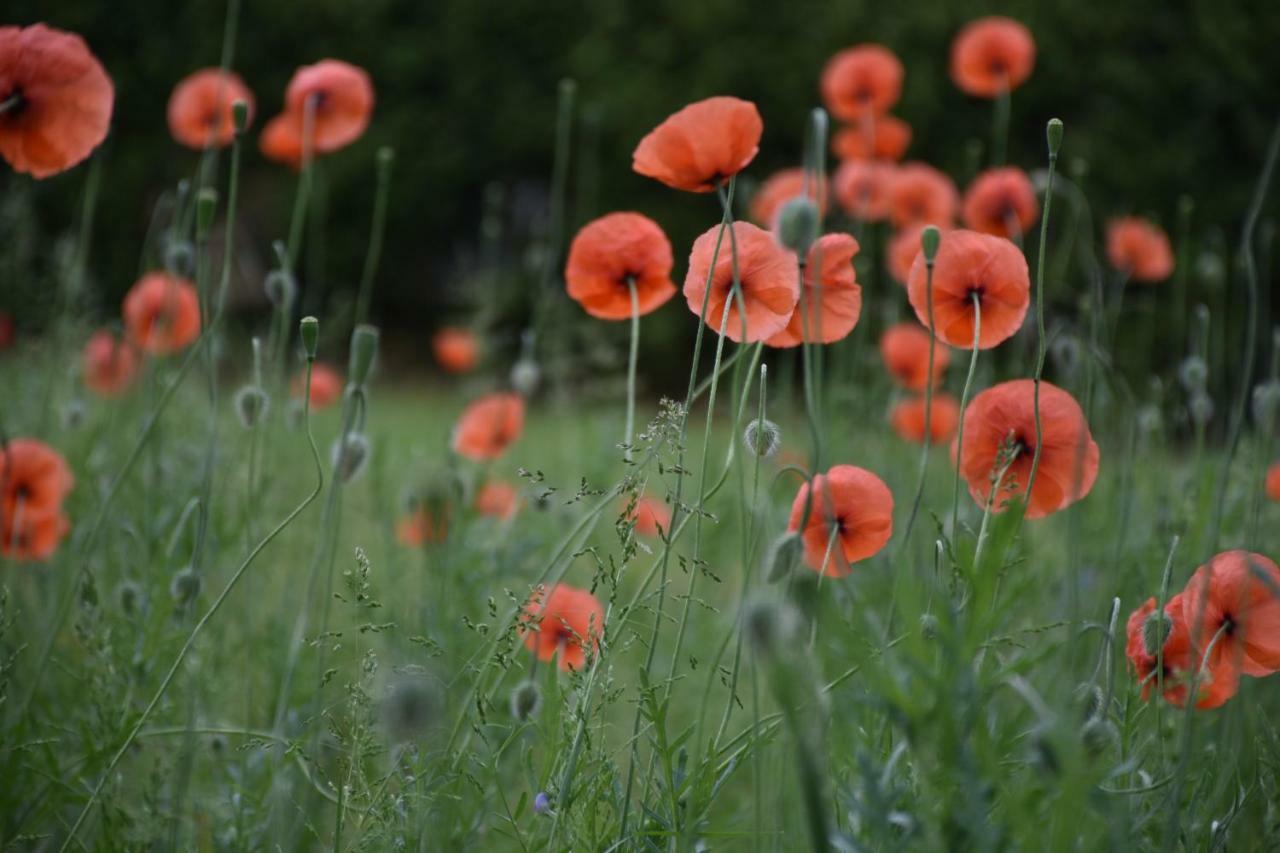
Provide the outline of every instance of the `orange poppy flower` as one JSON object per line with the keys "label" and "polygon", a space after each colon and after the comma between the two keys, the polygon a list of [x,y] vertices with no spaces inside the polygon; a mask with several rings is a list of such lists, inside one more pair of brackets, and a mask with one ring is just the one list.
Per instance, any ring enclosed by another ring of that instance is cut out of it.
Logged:
{"label": "orange poppy flower", "polygon": [[814,187],[802,168],[789,168],[775,173],[763,182],[752,198],[750,206],[750,217],[761,227],[772,229],[776,215],[780,211],[784,204],[794,198],[806,195],[817,204],[824,216],[828,205],[829,189],[824,182],[822,186]]}
{"label": "orange poppy flower", "polygon": [[[322,410],[331,406],[341,398],[344,386],[342,375],[333,367],[323,362],[318,361],[313,364],[310,389],[310,406],[313,411]],[[291,383],[291,395],[299,400],[305,392],[306,384],[306,370],[296,373]]]}
{"label": "orange poppy flower", "polygon": [[810,247],[804,271],[803,293],[786,327],[766,340],[767,345],[775,347],[794,347],[806,341],[827,344],[843,339],[853,330],[859,320],[862,303],[861,286],[857,283],[853,260],[859,249],[857,241],[846,233],[831,233],[823,236]]}
{"label": "orange poppy flower", "polygon": [[896,161],[902,158],[912,138],[912,128],[906,121],[893,116],[882,115],[869,119],[863,119],[853,125],[840,128],[832,136],[831,149],[835,157],[841,160],[878,159]]}
{"label": "orange poppy flower", "polygon": [[398,544],[408,547],[421,547],[429,543],[436,543],[444,540],[447,533],[447,520],[441,515],[432,514],[425,508],[420,507],[396,520],[395,533]]}
{"label": "orange poppy flower", "polygon": [[437,363],[449,373],[462,374],[472,371],[479,362],[479,343],[476,334],[467,328],[447,327],[437,331],[432,338],[432,350]]}
{"label": "orange poppy flower", "polygon": [[859,220],[872,222],[884,220],[889,214],[889,188],[893,180],[897,167],[891,163],[869,160],[847,160],[838,167],[833,180],[837,200],[846,213]]}
{"label": "orange poppy flower", "polygon": [[167,117],[170,131],[175,140],[186,147],[199,150],[208,146],[223,147],[231,143],[235,133],[232,105],[238,100],[247,103],[250,121],[254,110],[254,99],[252,93],[237,74],[229,71],[224,73],[218,68],[206,68],[194,72],[179,82],[173,91],[168,102]]}
{"label": "orange poppy flower", "polygon": [[286,115],[292,123],[297,137],[301,140],[305,129],[305,113],[308,100],[314,103],[312,141],[316,153],[331,153],[356,141],[364,132],[369,124],[374,104],[374,89],[368,73],[362,69],[341,60],[325,59],[315,64],[298,68],[288,86],[285,98]]}
{"label": "orange poppy flower", "polygon": [[951,78],[962,91],[977,97],[994,98],[1021,85],[1030,75],[1034,66],[1036,50],[1034,39],[1028,29],[1019,22],[1001,16],[992,16],[972,21],[960,30],[952,44],[950,64]]}
{"label": "orange poppy flower", "polygon": [[756,155],[763,128],[762,120],[754,103],[736,98],[721,96],[692,103],[669,117],[640,141],[633,154],[633,170],[639,174],[653,178],[672,188],[695,192],[711,192],[750,163]]}
{"label": "orange poppy flower", "polygon": [[521,434],[524,422],[524,400],[514,393],[494,393],[479,398],[466,407],[455,426],[452,442],[453,450],[462,456],[475,461],[488,461],[500,457]]}
{"label": "orange poppy flower", "polygon": [[[910,322],[901,322],[884,331],[880,341],[880,351],[887,370],[892,378],[901,386],[912,391],[923,391],[929,381],[929,356],[930,336],[925,328]],[[934,360],[932,384],[936,387],[949,366],[950,352],[946,345],[939,342],[934,348]]]}
{"label": "orange poppy flower", "polygon": [[1183,592],[1184,616],[1191,630],[1192,644],[1197,661],[1207,656],[1208,675],[1213,683],[1223,681],[1234,684],[1240,673],[1260,677],[1280,670],[1280,566],[1263,555],[1240,550],[1219,553],[1193,574]]}
{"label": "orange poppy flower", "polygon": [[565,272],[567,293],[589,314],[600,319],[623,320],[632,316],[631,284],[635,287],[638,315],[647,315],[664,304],[677,292],[671,277],[673,256],[671,244],[659,225],[641,213],[615,212],[593,220],[582,228],[571,243]]}
{"label": "orange poppy flower", "polygon": [[1028,231],[1039,217],[1038,201],[1030,180],[1024,171],[1015,167],[1001,167],[985,171],[971,183],[964,196],[962,208],[962,219],[970,229],[984,233],[1010,238]]}
{"label": "orange poppy flower", "polygon": [[48,560],[70,528],[62,510],[62,502],[73,487],[74,479],[63,457],[43,442],[32,439],[18,438],[0,448],[0,554],[15,560]]}
{"label": "orange poppy flower", "polygon": [[509,483],[495,481],[484,484],[479,490],[475,499],[475,510],[481,514],[502,520],[507,520],[515,516],[518,506],[518,493],[515,487]]}
{"label": "orange poppy flower", "polygon": [[635,522],[635,533],[639,536],[649,538],[657,538],[661,532],[670,532],[672,510],[662,501],[645,495],[637,499],[632,516]]}
{"label": "orange poppy flower", "polygon": [[1271,464],[1268,470],[1265,482],[1265,490],[1268,497],[1273,501],[1280,502],[1280,460]]}
{"label": "orange poppy flower", "polygon": [[[958,466],[974,499],[983,508],[991,496],[992,512],[1002,512],[1009,499],[1026,493],[1034,460],[1037,434],[1034,411],[1034,381],[1025,379],[1003,382],[976,395],[963,414],[964,444]],[[1026,510],[1026,519],[1041,518],[1069,506],[1089,494],[1098,475],[1099,451],[1080,406],[1068,392],[1042,380],[1040,392],[1040,416],[1043,441],[1038,470]],[[1003,467],[1005,471],[992,496],[993,479]]]}
{"label": "orange poppy flower", "polygon": [[82,373],[85,386],[102,397],[108,398],[118,396],[128,388],[136,374],[138,363],[137,356],[133,348],[107,330],[99,330],[91,336],[82,353]]}
{"label": "orange poppy flower", "polygon": [[588,591],[560,583],[552,587],[549,593],[542,585],[537,588],[526,605],[520,623],[526,647],[542,661],[549,661],[559,653],[559,669],[564,670],[581,670],[585,663],[587,647],[596,652],[603,629],[604,612],[598,600]]}
{"label": "orange poppy flower", "polygon": [[[944,392],[938,392],[931,396],[929,411],[929,431],[932,444],[941,444],[953,438],[959,421],[959,404],[953,396]],[[921,395],[902,400],[895,405],[891,412],[891,422],[898,435],[905,440],[923,444],[925,433],[925,398]]]}
{"label": "orange poppy flower", "polygon": [[829,112],[839,120],[852,121],[885,113],[900,99],[904,72],[903,65],[893,52],[880,44],[863,44],[837,52],[827,63],[822,73],[820,85],[822,96]]}
{"label": "orange poppy flower", "polygon": [[280,114],[269,120],[263,128],[259,138],[260,149],[267,158],[288,166],[296,170],[302,166],[303,150],[301,131],[292,117],[287,114]]}
{"label": "orange poppy flower", "polygon": [[23,28],[12,26],[0,27],[0,155],[17,171],[42,179],[66,170],[85,160],[106,137],[113,108],[114,91],[112,82],[80,36],[37,24]]}
{"label": "orange poppy flower", "polygon": [[933,167],[923,163],[914,162],[902,165],[894,171],[886,189],[886,202],[889,219],[898,228],[921,223],[948,224],[954,221],[959,204],[959,194],[952,179]]}
{"label": "orange poppy flower", "polygon": [[[1007,239],[965,230],[955,230],[943,235],[935,261],[932,279],[934,332],[942,341],[961,349],[972,349],[976,312],[971,295],[978,294],[981,312],[981,324],[978,349],[989,349],[1009,338],[1020,329],[1030,303],[1029,269],[1024,255]],[[908,297],[920,322],[928,327],[928,277],[923,255],[919,255],[911,268],[908,280]]]}
{"label": "orange poppy flower", "polygon": [[[869,558],[880,551],[892,536],[893,497],[887,485],[872,472],[850,465],[838,465],[813,478],[814,495],[802,535],[806,562],[813,569],[826,576],[841,577],[848,575],[852,564]],[[809,497],[810,484],[806,482],[799,490],[792,506],[788,528],[792,532],[799,531]]]}
{"label": "orange poppy flower", "polygon": [[732,224],[745,317],[740,316],[738,300],[729,298],[733,288],[733,262],[730,236],[726,233],[721,241],[712,275],[712,259],[715,252],[720,226],[713,227],[698,238],[693,245],[683,291],[690,309],[696,316],[701,313],[710,273],[711,291],[704,320],[714,330],[719,330],[727,301],[729,305],[725,335],[733,341],[750,343],[770,338],[787,326],[799,298],[798,267],[795,255],[778,244],[771,234],[749,223],[739,221]]}
{"label": "orange poppy flower", "polygon": [[[1188,688],[1199,661],[1194,658],[1185,611],[1184,595],[1180,592],[1169,599],[1164,608],[1168,619],[1163,647],[1159,654],[1151,654],[1147,647],[1145,624],[1156,608],[1156,598],[1150,598],[1130,615],[1127,624],[1127,638],[1126,653],[1132,668],[1142,688],[1142,699],[1148,699],[1152,689],[1162,682],[1166,701],[1181,707],[1185,704]],[[1232,679],[1229,672],[1216,679],[1207,673],[1202,675],[1198,684],[1199,700],[1195,707],[1205,709],[1221,706],[1235,694],[1239,677]]]}
{"label": "orange poppy flower", "polygon": [[129,339],[144,352],[160,355],[172,354],[185,348],[193,342],[200,333],[201,325],[199,301],[195,287],[188,280],[160,271],[145,274],[130,290],[123,301],[123,317]]}
{"label": "orange poppy flower", "polygon": [[1174,270],[1174,257],[1167,234],[1158,225],[1137,217],[1124,217],[1108,222],[1106,246],[1108,259],[1112,266],[1136,282],[1153,283],[1167,279]]}
{"label": "orange poppy flower", "polygon": [[[890,239],[887,247],[886,262],[889,271],[894,280],[905,286],[908,281],[911,267],[921,251],[921,236],[924,229],[929,223],[917,223],[898,230]],[[934,224],[939,230],[940,234],[946,233],[949,228]]]}

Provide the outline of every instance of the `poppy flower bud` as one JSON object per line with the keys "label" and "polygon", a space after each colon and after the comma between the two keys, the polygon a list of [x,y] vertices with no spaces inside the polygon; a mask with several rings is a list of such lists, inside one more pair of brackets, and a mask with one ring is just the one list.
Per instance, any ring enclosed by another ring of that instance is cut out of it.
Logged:
{"label": "poppy flower bud", "polygon": [[1087,721],[1083,726],[1080,733],[1083,745],[1087,753],[1092,757],[1098,757],[1111,749],[1118,739],[1118,732],[1114,724],[1104,718],[1096,717]]}
{"label": "poppy flower bud", "polygon": [[931,613],[925,613],[920,618],[919,622],[922,637],[927,640],[934,640],[938,636],[939,628],[939,621],[936,616]]}
{"label": "poppy flower bud", "polygon": [[785,649],[794,632],[799,620],[795,608],[786,603],[769,600],[757,600],[747,605],[744,617],[744,628],[756,654],[764,658],[772,658]]}
{"label": "poppy flower bud", "polygon": [[804,547],[803,541],[799,534],[793,531],[787,531],[773,541],[766,553],[763,568],[766,581],[773,582],[789,575],[798,564],[803,553]]}
{"label": "poppy flower bud", "polygon": [[1204,360],[1197,356],[1190,356],[1182,362],[1179,368],[1179,379],[1185,390],[1189,393],[1203,390],[1208,376],[1208,369]]}
{"label": "poppy flower bud", "polygon": [[176,276],[183,278],[190,278],[194,271],[194,250],[190,242],[183,240],[172,240],[167,242],[164,248],[164,266],[167,271]]}
{"label": "poppy flower bud", "polygon": [[1222,284],[1226,274],[1224,262],[1217,254],[1210,252],[1203,252],[1196,261],[1196,269],[1197,275],[1213,288]]}
{"label": "poppy flower bud", "polygon": [[264,290],[269,301],[277,308],[289,306],[293,304],[296,295],[297,287],[294,277],[287,271],[283,269],[274,269],[266,275],[264,282]]}
{"label": "poppy flower bud", "polygon": [[340,438],[331,445],[331,465],[339,481],[346,485],[362,473],[370,453],[370,445],[364,434],[359,432],[351,432],[345,437],[345,442]]}
{"label": "poppy flower bud", "polygon": [[82,400],[76,399],[71,399],[63,408],[61,421],[64,429],[70,431],[77,429],[82,425],[85,417],[85,406]]}
{"label": "poppy flower bud", "polygon": [[520,721],[527,721],[536,714],[540,706],[541,700],[540,690],[533,681],[524,681],[515,688],[511,695],[511,712],[513,717]]}
{"label": "poppy flower bud", "polygon": [[1256,386],[1253,391],[1252,411],[1255,421],[1261,425],[1273,424],[1276,417],[1280,412],[1280,380],[1269,380]]}
{"label": "poppy flower bud", "polygon": [[1163,424],[1163,419],[1159,406],[1152,404],[1147,404],[1140,408],[1138,414],[1138,426],[1143,433],[1152,434],[1159,432]]}
{"label": "poppy flower bud", "polygon": [[199,239],[207,236],[212,226],[217,207],[217,191],[207,187],[199,190],[196,197],[196,233]]}
{"label": "poppy flower bud", "polygon": [[787,201],[779,212],[776,225],[777,240],[780,244],[796,253],[801,258],[806,258],[810,247],[817,239],[820,226],[820,216],[818,208],[814,201],[806,196],[797,196]]}
{"label": "poppy flower bud", "polygon": [[1189,412],[1193,423],[1202,427],[1211,421],[1214,413],[1214,404],[1212,398],[1203,391],[1196,391],[1192,395],[1188,404]]}
{"label": "poppy flower bud", "polygon": [[188,566],[173,575],[170,585],[170,596],[180,608],[185,609],[191,605],[200,594],[202,583],[199,573],[192,567]]}
{"label": "poppy flower bud", "polygon": [[540,369],[536,362],[529,358],[521,358],[513,366],[510,377],[511,384],[516,392],[525,397],[530,397],[535,393],[540,383],[541,373]]}
{"label": "poppy flower bud", "polygon": [[767,419],[754,419],[745,426],[743,434],[743,441],[749,453],[762,458],[768,458],[774,455],[780,447],[781,441],[781,433],[778,425]]}
{"label": "poppy flower bud", "polygon": [[264,418],[269,408],[270,399],[265,390],[258,385],[248,384],[239,389],[234,398],[234,407],[237,415],[243,427],[247,429],[252,428]]}
{"label": "poppy flower bud", "polygon": [[116,591],[116,598],[121,611],[124,615],[129,616],[139,612],[144,604],[144,594],[142,588],[136,583],[126,579],[120,583]]}
{"label": "poppy flower bud", "polygon": [[1161,651],[1172,632],[1173,622],[1169,614],[1162,609],[1151,611],[1144,621],[1142,627],[1142,638],[1144,649],[1149,656],[1156,657]]}
{"label": "poppy flower bud", "polygon": [[436,723],[439,715],[439,698],[434,686],[424,674],[401,676],[389,687],[381,705],[382,721],[392,741],[401,742],[419,739]]}
{"label": "poppy flower bud", "polygon": [[364,323],[356,326],[352,334],[348,374],[349,383],[356,387],[363,387],[369,375],[377,353],[379,338],[379,330],[375,327]]}
{"label": "poppy flower bud", "polygon": [[936,256],[940,243],[941,234],[939,229],[934,225],[926,225],[921,232],[921,245],[925,260],[927,265],[932,265]]}
{"label": "poppy flower bud", "polygon": [[1101,688],[1094,684],[1088,683],[1082,683],[1077,687],[1076,696],[1082,711],[1082,718],[1086,721],[1099,717],[1104,709],[1105,696]]}
{"label": "poppy flower bud", "polygon": [[1046,133],[1048,146],[1049,156],[1051,160],[1056,160],[1063,136],[1064,126],[1062,121],[1057,118],[1052,118],[1047,122]]}
{"label": "poppy flower bud", "polygon": [[301,319],[299,328],[300,336],[308,361],[314,361],[318,347],[319,324],[318,319],[313,316],[308,316]]}

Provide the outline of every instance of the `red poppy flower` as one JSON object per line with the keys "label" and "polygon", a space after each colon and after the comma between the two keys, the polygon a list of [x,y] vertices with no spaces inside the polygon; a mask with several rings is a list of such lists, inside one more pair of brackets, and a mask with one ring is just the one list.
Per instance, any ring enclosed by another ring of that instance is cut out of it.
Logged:
{"label": "red poppy flower", "polygon": [[314,150],[319,153],[331,153],[356,141],[364,132],[369,124],[374,104],[374,90],[369,75],[362,69],[341,60],[325,59],[315,64],[298,68],[288,86],[285,97],[286,115],[293,124],[297,138],[301,139],[305,130],[306,105],[310,101],[314,104],[312,137]]}
{"label": "red poppy flower", "polygon": [[[979,349],[989,349],[1009,338],[1020,328],[1030,304],[1030,281],[1025,256],[1009,240],[966,230],[955,230],[943,235],[935,260],[932,278],[934,334],[945,342],[960,349],[973,349],[976,313],[972,296],[977,294],[981,312]],[[920,321],[928,327],[928,278],[924,258],[921,254],[912,265],[908,280],[908,297]]]}
{"label": "red poppy flower", "polygon": [[173,91],[168,102],[167,117],[170,131],[176,141],[187,147],[199,150],[209,146],[222,147],[231,143],[235,133],[232,105],[237,101],[244,101],[248,106],[250,121],[254,110],[254,96],[238,75],[229,71],[224,73],[218,68],[206,68],[195,72],[180,81]]}
{"label": "red poppy flower", "polygon": [[437,363],[449,373],[462,374],[472,371],[479,361],[479,343],[476,335],[468,329],[453,327],[445,327],[436,332],[432,339],[432,350]]}
{"label": "red poppy flower", "polygon": [[859,249],[857,241],[847,233],[826,234],[810,247],[804,271],[803,293],[786,327],[765,341],[772,347],[794,347],[806,341],[827,344],[843,339],[853,330],[859,320],[862,303],[861,287],[857,284],[853,260]]}
{"label": "red poppy flower", "polygon": [[716,255],[719,226],[714,227],[699,237],[693,245],[683,291],[691,311],[697,316],[701,311],[714,255],[715,263],[704,321],[714,330],[719,331],[727,300],[729,304],[725,335],[733,341],[750,343],[770,338],[787,326],[799,298],[798,267],[795,255],[778,245],[770,233],[746,222],[733,222],[732,229],[736,243],[742,302],[745,306],[745,319],[739,313],[738,299],[729,300],[733,287],[733,262],[730,234],[724,235]]}
{"label": "red poppy flower", "polygon": [[1193,574],[1183,592],[1184,616],[1191,631],[1193,649],[1199,661],[1207,655],[1207,668],[1212,681],[1234,683],[1241,672],[1253,676],[1266,676],[1280,669],[1280,566],[1263,555],[1240,550],[1219,553]]}
{"label": "red poppy flower", "polygon": [[972,21],[960,30],[952,45],[950,67],[952,79],[961,90],[977,97],[994,98],[1021,85],[1030,75],[1034,66],[1036,50],[1035,43],[1028,29],[1019,22],[1001,16],[992,16]]}
{"label": "red poppy flower", "polygon": [[983,172],[971,183],[964,196],[962,208],[962,219],[970,229],[984,233],[1010,238],[1028,231],[1039,217],[1039,206],[1032,184],[1025,172],[1015,167],[1000,167]]}
{"label": "red poppy flower", "polygon": [[1167,279],[1174,271],[1174,257],[1167,234],[1158,225],[1137,217],[1125,217],[1109,221],[1107,229],[1107,257],[1112,266],[1136,282],[1153,283]]}
{"label": "red poppy flower", "polygon": [[[344,386],[342,375],[334,368],[326,363],[317,361],[313,364],[310,389],[310,406],[313,411],[322,410],[331,406],[341,398]],[[291,385],[291,393],[294,398],[301,399],[306,387],[306,371],[299,371],[293,378]]]}
{"label": "red poppy flower", "polygon": [[[929,356],[930,336],[926,329],[914,323],[902,321],[883,332],[880,343],[880,351],[887,370],[892,378],[904,388],[915,391],[923,391],[929,381]],[[950,365],[950,352],[946,345],[939,342],[934,347],[933,384],[935,388]]]}
{"label": "red poppy flower", "polygon": [[[1034,460],[1037,434],[1034,411],[1034,381],[1025,379],[1003,382],[976,395],[963,414],[964,443],[959,468],[975,501],[983,508],[991,496],[992,512],[1002,512],[1009,499],[1026,493]],[[1080,406],[1069,393],[1043,380],[1040,391],[1040,416],[1043,441],[1038,467],[1025,518],[1040,518],[1068,507],[1089,493],[1097,477],[1100,455]],[[994,495],[992,479],[1005,469]]]}
{"label": "red poppy flower", "polygon": [[1280,502],[1280,461],[1276,461],[1270,466],[1267,473],[1265,483],[1265,490],[1268,497],[1273,501]]}
{"label": "red poppy flower", "polygon": [[113,108],[114,90],[110,78],[80,36],[37,24],[24,28],[13,26],[0,27],[0,155],[16,170],[41,179],[66,170],[84,160],[106,137]]}
{"label": "red poppy flower", "polygon": [[772,229],[777,214],[786,202],[806,194],[817,203],[824,216],[828,205],[829,189],[824,182],[822,186],[813,186],[813,179],[807,178],[803,168],[791,168],[776,172],[763,183],[752,198],[750,206],[751,218],[762,227]]}
{"label": "red poppy flower", "polygon": [[670,509],[663,501],[643,495],[637,499],[632,516],[635,522],[635,533],[639,536],[649,538],[657,538],[661,532],[669,532],[672,514]]}
{"label": "red poppy flower", "polygon": [[832,136],[831,149],[835,157],[841,160],[859,160],[864,159],[898,161],[902,158],[912,138],[911,126],[905,121],[894,116],[883,115],[868,119],[864,118],[854,125],[839,128]]}
{"label": "red poppy flower", "polygon": [[421,507],[397,519],[395,533],[398,544],[408,547],[421,547],[426,544],[440,542],[445,539],[447,532],[447,522],[443,515],[430,513],[426,508]]}
{"label": "red poppy flower", "polygon": [[[941,444],[953,438],[959,421],[959,404],[953,396],[944,392],[938,392],[931,396],[929,411],[929,430],[931,444]],[[923,444],[925,433],[925,398],[921,395],[907,398],[897,403],[891,411],[891,422],[898,435],[905,440]]]}
{"label": "red poppy flower", "polygon": [[902,64],[892,51],[880,44],[864,44],[840,51],[830,59],[823,70],[820,86],[823,99],[829,112],[839,120],[852,121],[886,113],[900,99],[904,72]]}
{"label": "red poppy flower", "polygon": [[12,346],[15,338],[15,328],[12,316],[5,312],[0,312],[0,351],[6,350]]}
{"label": "red poppy flower", "polygon": [[[1147,647],[1148,637],[1161,636],[1145,626],[1156,608],[1156,598],[1150,598],[1128,618],[1126,653],[1136,677],[1141,685],[1143,700],[1147,699],[1152,689],[1163,683],[1165,700],[1180,707],[1185,704],[1189,685],[1200,662],[1194,656],[1185,611],[1184,595],[1180,592],[1169,599],[1164,608],[1168,620],[1164,632],[1164,646],[1153,655]],[[1195,707],[1205,709],[1221,706],[1237,692],[1238,676],[1232,679],[1230,671],[1217,678],[1208,672],[1201,675],[1198,685],[1199,700]]]}
{"label": "red poppy flower", "polygon": [[895,227],[903,228],[909,225],[923,223],[948,224],[954,221],[959,204],[959,194],[952,179],[933,167],[923,163],[914,162],[902,165],[895,170],[886,190],[886,200],[888,215]]}
{"label": "red poppy flower", "polygon": [[561,670],[580,670],[585,663],[587,647],[596,652],[603,629],[604,612],[598,600],[588,591],[561,583],[553,586],[549,593],[542,585],[536,589],[525,607],[520,623],[526,647],[542,661],[549,661],[559,653],[559,666]]}
{"label": "red poppy flower", "polygon": [[837,200],[846,213],[858,220],[873,222],[885,219],[889,211],[889,188],[893,180],[897,167],[890,163],[868,160],[847,160],[839,166],[833,180]]}
{"label": "red poppy flower", "polygon": [[932,224],[939,229],[940,235],[951,229],[932,223],[918,223],[898,230],[891,238],[888,244],[886,262],[889,271],[894,280],[905,286],[908,281],[911,267],[921,251],[921,236],[924,229],[928,224]]}
{"label": "red poppy flower", "polygon": [[478,491],[475,501],[475,510],[481,514],[502,520],[507,520],[515,516],[518,506],[518,493],[515,487],[509,483],[493,481],[485,484]]}
{"label": "red poppy flower", "polygon": [[260,149],[267,158],[286,165],[296,170],[301,166],[303,155],[301,132],[293,118],[286,114],[280,114],[269,120],[263,128],[259,138]]}
{"label": "red poppy flower", "polygon": [[[827,576],[842,577],[850,573],[852,564],[871,557],[882,549],[892,535],[893,497],[886,484],[870,471],[850,465],[836,465],[825,474],[813,477],[814,497],[802,535],[807,565]],[[792,504],[788,530],[799,531],[811,485],[804,483]]]}
{"label": "red poppy flower", "polygon": [[762,120],[754,103],[736,98],[720,96],[692,103],[669,117],[641,140],[633,154],[633,170],[639,174],[653,178],[673,188],[695,192],[711,192],[750,163],[756,155],[763,128]]}
{"label": "red poppy flower", "polygon": [[466,407],[455,426],[452,442],[453,450],[461,456],[477,461],[488,461],[500,457],[512,443],[518,439],[523,429],[524,419],[524,400],[514,393],[494,393],[479,398]]}
{"label": "red poppy flower", "polygon": [[62,503],[74,484],[74,478],[61,455],[44,443],[33,439],[18,438],[0,448],[0,554],[15,560],[47,560],[69,530],[69,524],[62,512]]}
{"label": "red poppy flower", "polygon": [[199,302],[195,287],[188,280],[163,272],[152,272],[143,276],[128,292],[123,303],[123,315],[128,338],[146,353],[165,355],[180,351],[192,343],[200,333],[201,325]]}
{"label": "red poppy flower", "polygon": [[109,330],[99,330],[91,336],[82,353],[82,373],[85,386],[102,397],[114,397],[124,392],[130,385],[137,371],[138,361],[135,351],[127,342],[118,338]]}
{"label": "red poppy flower", "polygon": [[588,313],[600,319],[623,320],[632,316],[631,286],[635,287],[638,315],[645,315],[665,304],[677,291],[671,279],[673,256],[671,244],[662,229],[652,220],[638,213],[615,212],[596,219],[584,226],[571,243],[565,272],[567,293]]}

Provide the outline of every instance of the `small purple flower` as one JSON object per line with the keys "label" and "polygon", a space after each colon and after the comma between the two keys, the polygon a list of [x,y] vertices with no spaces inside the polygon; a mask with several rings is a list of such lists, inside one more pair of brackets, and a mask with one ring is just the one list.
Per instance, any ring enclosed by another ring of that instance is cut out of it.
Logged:
{"label": "small purple flower", "polygon": [[535,813],[540,814],[545,814],[549,812],[551,805],[549,795],[545,792],[539,792],[534,799],[533,808]]}

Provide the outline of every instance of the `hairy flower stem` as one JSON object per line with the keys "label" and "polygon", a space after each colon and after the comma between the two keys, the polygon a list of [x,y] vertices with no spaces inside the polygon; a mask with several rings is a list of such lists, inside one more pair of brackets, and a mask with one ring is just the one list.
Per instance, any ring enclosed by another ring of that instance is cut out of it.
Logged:
{"label": "hairy flower stem", "polygon": [[979,350],[981,323],[981,298],[975,291],[971,296],[975,311],[974,324],[974,334],[970,361],[960,401],[960,418],[957,430],[956,449],[956,457],[957,463],[953,486],[953,499],[951,517],[951,534],[954,540],[959,537],[958,514],[961,474],[963,463],[963,446],[967,405],[975,374]]}
{"label": "hairy flower stem", "polygon": [[1036,436],[1035,448],[1026,491],[1027,500],[1030,500],[1035,482],[1042,453],[1043,435],[1040,405],[1042,378],[1046,358],[1047,344],[1045,325],[1045,297],[1044,293],[1048,229],[1058,155],[1057,147],[1051,143],[1050,147],[1044,205],[1041,219],[1040,238],[1038,250],[1036,293],[1037,357],[1034,378],[1033,406]]}
{"label": "hairy flower stem", "polygon": [[391,149],[382,149],[378,153],[375,197],[368,244],[358,292],[354,321],[355,326],[368,322],[369,308],[372,296],[373,284],[380,261],[384,239],[386,217],[393,160]]}

